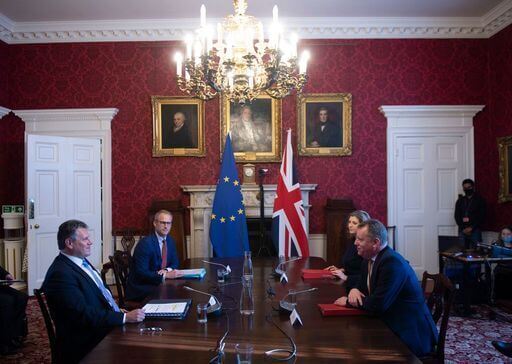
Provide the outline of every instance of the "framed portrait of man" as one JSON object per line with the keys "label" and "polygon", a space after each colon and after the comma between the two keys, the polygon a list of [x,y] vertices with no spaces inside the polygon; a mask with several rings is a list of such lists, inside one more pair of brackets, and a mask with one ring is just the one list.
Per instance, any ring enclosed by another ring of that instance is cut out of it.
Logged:
{"label": "framed portrait of man", "polygon": [[279,162],[281,158],[281,101],[273,99],[269,96],[258,96],[253,102],[241,105],[231,102],[225,97],[221,98],[221,154],[223,151],[227,133],[231,131],[231,137],[233,150],[236,162]]}
{"label": "framed portrait of man", "polygon": [[352,100],[351,94],[347,93],[338,93],[336,94],[304,94],[298,96],[297,108],[299,137],[298,146],[299,155],[306,156],[340,156],[351,155],[352,151],[351,134]]}
{"label": "framed portrait of man", "polygon": [[152,96],[153,126],[153,157],[176,156],[188,156],[201,157],[205,155],[204,128],[204,102],[198,99],[178,97]]}
{"label": "framed portrait of man", "polygon": [[499,162],[499,180],[500,184],[498,200],[499,202],[503,202],[512,201],[512,136],[498,138]]}

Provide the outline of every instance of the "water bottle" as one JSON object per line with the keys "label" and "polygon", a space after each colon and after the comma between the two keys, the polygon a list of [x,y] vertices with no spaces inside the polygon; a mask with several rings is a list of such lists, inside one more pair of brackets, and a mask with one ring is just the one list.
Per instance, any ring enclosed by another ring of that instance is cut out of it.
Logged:
{"label": "water bottle", "polygon": [[253,268],[251,256],[251,252],[249,251],[245,251],[244,254],[243,274],[242,277],[244,279],[250,279],[252,282],[253,276]]}
{"label": "water bottle", "polygon": [[[242,278],[242,288],[240,302],[240,313],[243,315],[254,315],[254,305],[252,287],[252,279],[244,276]],[[250,256],[249,259],[250,261]]]}

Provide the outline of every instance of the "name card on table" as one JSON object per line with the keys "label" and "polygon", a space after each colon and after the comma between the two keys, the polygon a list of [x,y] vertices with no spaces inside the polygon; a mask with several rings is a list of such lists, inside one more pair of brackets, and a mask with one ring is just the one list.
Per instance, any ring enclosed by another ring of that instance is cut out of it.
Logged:
{"label": "name card on table", "polygon": [[288,278],[285,272],[283,272],[280,278],[280,282],[285,283],[289,282],[288,281]]}
{"label": "name card on table", "polygon": [[210,305],[211,306],[215,305],[217,303],[214,297],[212,296],[210,296],[210,298],[208,302]]}
{"label": "name card on table", "polygon": [[299,314],[296,309],[293,309],[292,313],[290,315],[290,321],[292,326],[298,323],[299,324],[302,326],[303,324]]}

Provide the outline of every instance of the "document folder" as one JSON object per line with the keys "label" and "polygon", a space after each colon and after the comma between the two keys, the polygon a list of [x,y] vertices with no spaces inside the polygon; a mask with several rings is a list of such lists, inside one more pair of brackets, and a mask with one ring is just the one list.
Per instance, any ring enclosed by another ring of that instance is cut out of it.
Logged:
{"label": "document folder", "polygon": [[201,279],[206,275],[206,271],[203,267],[198,269],[187,269],[179,270],[183,275],[179,278],[190,279]]}
{"label": "document folder", "polygon": [[148,302],[143,308],[146,318],[173,319],[181,319],[185,318],[187,314],[192,301],[191,299],[156,299]]}
{"label": "document folder", "polygon": [[320,309],[322,316],[351,316],[368,315],[369,313],[363,310],[349,307],[345,307],[333,304],[317,304]]}
{"label": "document folder", "polygon": [[332,279],[335,277],[334,276],[330,271],[321,269],[302,269],[302,275],[303,279]]}

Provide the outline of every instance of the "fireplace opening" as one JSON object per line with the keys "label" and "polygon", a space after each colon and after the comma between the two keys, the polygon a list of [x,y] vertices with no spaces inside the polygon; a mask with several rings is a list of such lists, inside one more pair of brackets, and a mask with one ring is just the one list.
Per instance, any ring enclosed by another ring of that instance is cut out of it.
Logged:
{"label": "fireplace opening", "polygon": [[250,249],[253,257],[273,257],[277,256],[277,252],[273,244],[271,236],[272,224],[272,218],[268,217],[264,218],[263,231],[264,237],[265,238],[261,239],[260,227],[260,218],[252,218],[246,217],[247,224]]}

